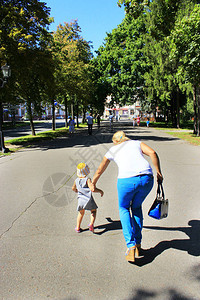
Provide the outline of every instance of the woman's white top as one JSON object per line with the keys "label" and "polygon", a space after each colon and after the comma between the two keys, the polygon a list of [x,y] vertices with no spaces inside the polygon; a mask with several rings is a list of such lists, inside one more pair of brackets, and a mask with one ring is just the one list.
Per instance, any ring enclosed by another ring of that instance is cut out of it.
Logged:
{"label": "woman's white top", "polygon": [[105,155],[106,158],[111,161],[113,160],[117,165],[118,167],[118,178],[127,178],[140,175],[147,174],[153,174],[152,168],[148,162],[144,157],[141,148],[141,142],[136,140],[128,140],[112,147],[110,149]]}

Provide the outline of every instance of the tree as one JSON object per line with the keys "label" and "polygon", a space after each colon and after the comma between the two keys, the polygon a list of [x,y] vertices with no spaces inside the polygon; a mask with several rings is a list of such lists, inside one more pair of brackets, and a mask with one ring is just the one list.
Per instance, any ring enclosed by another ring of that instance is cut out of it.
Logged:
{"label": "tree", "polygon": [[[41,69],[35,72],[35,64],[43,54],[48,43],[49,34],[47,30],[51,21],[49,17],[50,9],[46,7],[45,3],[35,0],[23,0],[19,1],[13,0],[4,0],[0,2],[0,16],[1,20],[0,25],[0,61],[1,65],[6,62],[12,67],[12,79],[6,91],[7,97],[3,99],[0,99],[1,105],[10,98],[7,96],[13,94],[20,99],[28,100],[24,98],[25,92],[25,84],[29,85],[29,89],[35,90],[33,94],[36,96],[36,90],[38,93],[40,88],[39,85],[38,74],[41,74]],[[33,135],[34,133],[33,124],[31,124]],[[25,72],[27,76],[26,81],[24,76]],[[21,96],[19,93],[21,91]]]}
{"label": "tree", "polygon": [[179,62],[179,67],[177,73],[177,78],[182,80],[182,74],[184,74],[184,79],[192,85],[193,89],[194,113],[195,113],[194,128],[194,133],[200,136],[200,5],[196,4],[194,8],[189,15],[177,20],[176,26],[172,34],[173,43],[170,57],[172,59],[176,58]]}
{"label": "tree", "polygon": [[0,16],[1,20],[0,25],[0,59],[1,65],[7,62],[11,66],[12,70],[12,76],[15,76],[17,79],[19,67],[18,64],[19,56],[23,54],[28,49],[44,48],[47,43],[48,38],[49,34],[47,30],[48,26],[51,22],[49,18],[50,9],[46,7],[44,3],[37,0],[23,0],[19,1],[13,0],[4,0],[0,2]]}
{"label": "tree", "polygon": [[[144,75],[144,84],[146,92],[146,97],[147,101],[150,101],[151,106],[158,106],[167,117],[171,115],[172,121],[175,126],[179,127],[180,123],[180,108],[184,109],[186,101],[186,92],[188,93],[191,85],[184,75],[178,71],[182,63],[179,58],[181,51],[177,50],[178,54],[177,56],[170,57],[169,55],[174,42],[172,36],[178,21],[189,15],[193,9],[195,4],[200,2],[197,0],[155,0],[151,1],[145,0],[118,0],[118,6],[124,5],[127,16],[128,14],[133,20],[138,20],[141,15],[145,15],[145,21],[146,33],[142,35],[144,45],[142,52],[147,63],[146,68],[146,72]],[[196,49],[200,49],[197,46]]]}
{"label": "tree", "polygon": [[[78,114],[78,102],[81,103],[87,96],[91,83],[88,73],[89,63],[92,56],[89,43],[84,40],[80,35],[81,30],[76,20],[69,23],[64,23],[64,25],[59,25],[56,30],[53,34],[53,40],[50,47],[53,56],[56,62],[55,81],[57,82],[58,88],[59,97],[63,98],[64,100],[66,112],[65,114],[67,119],[67,99],[69,99],[73,107],[76,106],[76,114]],[[73,115],[73,108],[72,113]]]}
{"label": "tree", "polygon": [[121,8],[122,5],[124,5],[126,13],[133,17],[134,18],[136,18],[142,14],[146,8],[147,7],[148,7],[151,0],[118,0],[118,4]]}
{"label": "tree", "polygon": [[194,1],[188,0],[184,1],[176,0],[154,0],[149,5],[149,9],[147,13],[146,26],[148,29],[145,42],[145,55],[149,65],[149,70],[145,73],[146,84],[148,88],[149,99],[153,100],[151,95],[158,97],[158,104],[160,109],[161,109],[169,115],[168,111],[170,110],[173,126],[180,127],[180,107],[185,104],[185,96],[180,89],[179,81],[176,75],[180,63],[177,57],[170,59],[169,54],[173,43],[171,35],[176,25],[176,21],[189,13],[194,5]]}
{"label": "tree", "polygon": [[90,71],[89,75],[92,81],[92,88],[88,102],[88,103],[91,107],[95,108],[95,113],[101,115],[103,115],[106,98],[109,93],[109,85],[101,69],[99,69],[98,59],[94,58],[92,59],[90,63]]}
{"label": "tree", "polygon": [[129,15],[126,16],[122,23],[110,33],[109,33],[105,39],[105,44],[98,49],[97,56],[98,68],[101,72],[103,70],[104,77],[107,81],[110,88],[109,93],[112,95],[113,101],[122,105],[126,103],[134,103],[138,94],[142,99],[143,95],[142,90],[137,87],[142,87],[144,83],[143,75],[145,71],[146,65],[145,59],[143,53],[143,34],[145,30],[144,16],[142,15],[135,19],[134,19]]}
{"label": "tree", "polygon": [[18,88],[18,92],[22,101],[26,102],[27,114],[30,121],[31,131],[32,129],[32,135],[35,135],[35,131],[34,127],[33,118],[34,114],[37,115],[42,115],[42,109],[41,104],[42,100],[46,99],[47,95],[51,97],[53,86],[54,88],[53,73],[54,67],[51,55],[48,51],[39,49],[28,49],[21,58],[21,63],[23,67],[19,71],[20,76],[17,82]]}

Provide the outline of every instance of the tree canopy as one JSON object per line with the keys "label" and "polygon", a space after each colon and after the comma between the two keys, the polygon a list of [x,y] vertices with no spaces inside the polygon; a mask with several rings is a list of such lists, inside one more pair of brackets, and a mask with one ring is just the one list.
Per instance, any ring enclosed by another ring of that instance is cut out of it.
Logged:
{"label": "tree canopy", "polygon": [[133,20],[128,14],[121,24],[109,34],[107,34],[104,46],[100,47],[97,53],[98,54],[96,59],[99,70],[104,70],[104,75],[108,82],[110,88],[109,92],[116,103],[124,104],[134,102],[139,90],[138,87],[140,87],[144,84],[143,79],[143,74],[145,73],[146,63],[143,54],[143,46],[142,33],[144,33],[145,27],[143,14],[137,20]]}
{"label": "tree canopy", "polygon": [[[38,0],[0,0],[0,62],[2,66],[6,62],[12,67],[12,78],[1,93],[0,104],[13,101],[26,101],[29,109],[30,117],[33,109],[38,111],[42,110],[42,102],[47,101],[54,107],[54,100],[57,99],[66,106],[66,116],[74,111],[78,115],[79,111],[92,110],[102,112],[107,94],[112,96],[112,101],[120,105],[132,104],[139,99],[143,107],[147,106],[149,111],[159,111],[166,121],[172,121],[175,126],[179,127],[181,119],[186,115],[195,118],[194,132],[199,136],[200,116],[200,89],[199,85],[200,67],[200,37],[200,25],[199,0],[118,0],[118,5],[124,7],[126,14],[124,20],[106,36],[104,42],[97,52],[96,58],[92,55],[90,42],[85,41],[81,34],[81,29],[76,20],[69,23],[60,24],[55,32],[49,34],[48,29],[51,22],[50,10],[45,3]],[[191,98],[193,102],[193,112],[187,113],[187,107],[191,106]]]}
{"label": "tree canopy", "polygon": [[[187,103],[191,102],[192,93],[192,86],[195,81],[196,91],[193,95],[197,94],[197,99],[199,94],[199,32],[199,1],[197,0],[129,0],[119,0],[117,5],[125,7],[126,15],[121,24],[110,33],[108,33],[104,44],[99,48],[97,58],[97,65],[109,85],[109,91],[115,101],[122,105],[132,103],[139,97],[143,107],[148,103],[151,110],[155,111],[158,109],[167,121],[171,120],[175,126],[180,127],[180,113],[182,110],[182,117],[187,114],[183,113],[187,106]],[[139,95],[137,87],[142,87]],[[198,100],[193,101],[199,106]]]}
{"label": "tree canopy", "polygon": [[[12,70],[12,76],[8,83],[2,91],[0,100],[0,104],[14,100],[15,104],[20,99],[20,101],[27,101],[30,109],[32,103],[39,99],[39,94],[43,86],[37,87],[37,93],[36,91],[36,86],[42,78],[44,80],[45,70],[45,58],[48,56],[46,48],[48,44],[50,35],[48,28],[52,20],[49,17],[50,9],[46,7],[45,3],[37,0],[23,0],[19,1],[13,0],[0,0],[0,61],[1,65],[6,63],[10,65]],[[32,131],[34,135],[33,123],[31,121]],[[31,97],[26,98],[29,92]],[[31,108],[28,113],[32,114]],[[32,120],[32,116],[30,115],[30,120]]]}

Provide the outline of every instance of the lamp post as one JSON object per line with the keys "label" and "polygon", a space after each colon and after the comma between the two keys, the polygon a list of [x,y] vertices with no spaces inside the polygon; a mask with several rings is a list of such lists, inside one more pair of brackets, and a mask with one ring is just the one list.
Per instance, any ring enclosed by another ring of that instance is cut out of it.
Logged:
{"label": "lamp post", "polygon": [[[4,154],[5,153],[9,152],[9,149],[5,147],[4,142],[4,137],[2,128],[3,120],[3,107],[1,102],[0,109],[0,134],[1,150]],[[5,65],[1,67],[1,68],[3,75],[3,79],[0,78],[0,87],[3,88],[4,86],[4,84],[6,84],[8,79],[11,75],[11,71],[10,66],[9,67],[6,63]]]}
{"label": "lamp post", "polygon": [[3,87],[5,83],[7,83],[8,78],[11,76],[11,69],[9,65],[6,64],[1,67],[1,68],[3,75],[3,79],[0,79],[2,84],[1,87]]}

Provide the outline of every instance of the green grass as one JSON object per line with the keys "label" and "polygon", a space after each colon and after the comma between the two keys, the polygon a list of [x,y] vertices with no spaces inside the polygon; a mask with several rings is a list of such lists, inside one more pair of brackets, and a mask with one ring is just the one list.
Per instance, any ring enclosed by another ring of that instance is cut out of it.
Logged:
{"label": "green grass", "polygon": [[[4,153],[0,152],[0,155],[9,155],[14,152],[18,151],[18,150],[26,147],[30,147],[35,145],[39,145],[42,141],[47,140],[51,140],[55,139],[59,137],[63,137],[68,135],[69,133],[69,129],[64,127],[62,128],[57,129],[54,131],[52,130],[39,133],[35,136],[29,135],[22,137],[13,139],[6,141],[5,142],[5,147],[8,148],[9,148],[10,152],[6,153]],[[75,128],[75,131],[80,130],[88,125],[86,124],[79,124],[79,128]]]}
{"label": "green grass", "polygon": [[9,140],[5,142],[5,145],[19,145],[23,146],[37,144],[37,143],[45,140],[49,140],[54,139],[58,137],[64,136],[69,132],[68,129],[64,128],[60,128],[62,129],[56,129],[55,131],[49,130],[51,131],[47,131],[40,133],[39,133],[35,136],[29,135],[22,137]]}
{"label": "green grass", "polygon": [[[194,134],[192,133],[193,129],[193,121],[189,121],[181,124],[181,128],[174,128],[171,123],[167,124],[166,124],[163,122],[150,123],[150,127],[154,127],[159,130],[163,130],[167,131],[167,133],[173,136],[186,141],[194,145],[200,146],[200,137],[198,137]],[[187,130],[189,131],[184,131]]]}
{"label": "green grass", "polygon": [[169,134],[173,136],[186,141],[194,145],[200,146],[200,137],[198,137],[192,133],[190,132],[184,132],[184,131],[182,132],[168,131],[168,135]]}
{"label": "green grass", "polygon": [[[175,128],[174,128],[171,122],[167,123],[163,122],[150,122],[150,127],[157,128],[167,129],[171,128],[172,129],[177,129]],[[183,122],[180,124],[180,128],[183,129],[187,129],[192,130],[193,128],[193,121],[186,121],[188,122]],[[140,122],[141,126],[146,126],[146,122]]]}
{"label": "green grass", "polygon": [[[5,144],[14,145],[18,145],[25,146],[28,144],[33,145],[31,144],[36,144],[39,142],[46,140],[56,139],[57,137],[61,137],[65,136],[69,133],[69,129],[64,127],[62,128],[56,129],[55,131],[51,130],[40,133],[39,133],[35,136],[29,135],[22,137],[9,140],[5,142]],[[88,125],[84,124],[79,124],[79,128],[76,128],[75,127],[75,131],[85,127]]]}
{"label": "green grass", "polygon": [[[57,129],[53,132],[52,130],[39,133],[35,136],[30,135],[10,140],[6,141],[5,144],[6,148],[9,148],[11,152],[7,153],[2,154],[0,151],[0,155],[10,155],[10,153],[14,152],[22,148],[29,147],[40,144],[42,141],[47,140],[52,140],[57,138],[66,136],[69,134],[69,130],[67,128],[63,127],[64,128]],[[190,131],[185,132],[184,130],[187,129],[191,130],[192,128],[192,123],[188,123],[184,125],[182,129],[173,128],[170,124],[167,125],[163,122],[159,122],[155,123],[150,123],[150,127],[153,127],[159,130],[166,130],[168,134],[169,134],[180,139],[182,139],[194,145],[200,146],[200,138],[195,135]],[[79,128],[75,128],[76,131],[81,129],[87,127],[87,124],[79,124]],[[146,126],[146,122],[142,122],[145,123],[140,125]]]}
{"label": "green grass", "polygon": [[[3,125],[3,130],[8,129],[18,128],[28,126],[30,127],[30,121],[17,121],[15,124],[15,126],[13,126],[12,122],[8,121],[6,122],[4,122]],[[34,121],[34,124],[40,123],[38,121]]]}
{"label": "green grass", "polygon": [[167,124],[164,122],[162,122],[150,123],[150,127],[154,127],[154,128],[159,130],[163,130],[167,131],[167,133],[175,137],[186,141],[194,145],[200,146],[200,137],[198,137],[192,133],[193,129],[193,121],[189,121],[181,124],[181,128],[174,128],[171,123]]}

